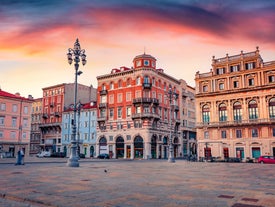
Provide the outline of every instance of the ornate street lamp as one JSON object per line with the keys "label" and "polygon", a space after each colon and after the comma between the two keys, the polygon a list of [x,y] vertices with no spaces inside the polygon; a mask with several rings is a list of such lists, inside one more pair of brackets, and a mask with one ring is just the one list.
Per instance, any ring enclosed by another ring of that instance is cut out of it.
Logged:
{"label": "ornate street lamp", "polygon": [[75,85],[74,98],[74,110],[73,108],[74,114],[74,118],[72,124],[72,128],[71,147],[71,153],[69,158],[67,162],[67,166],[72,167],[79,167],[78,156],[77,158],[76,151],[76,147],[77,149],[76,142],[76,124],[77,104],[77,77],[82,74],[82,71],[78,71],[80,59],[81,57],[82,64],[85,65],[86,63],[86,59],[85,50],[81,50],[80,44],[78,38],[77,38],[73,49],[71,48],[68,49],[67,57],[68,59],[68,63],[71,64],[74,62],[75,70],[75,80],[74,87]]}
{"label": "ornate street lamp", "polygon": [[[172,124],[172,117],[174,109],[173,107],[174,106],[176,101],[178,97],[178,93],[177,95],[176,90],[173,91],[171,86],[170,84],[167,95],[169,100],[170,108],[170,113],[169,117],[170,123],[170,130],[169,143],[169,147],[168,162],[173,163],[175,162],[173,151],[172,134],[173,127]],[[173,106],[172,104],[172,102],[174,102]]]}

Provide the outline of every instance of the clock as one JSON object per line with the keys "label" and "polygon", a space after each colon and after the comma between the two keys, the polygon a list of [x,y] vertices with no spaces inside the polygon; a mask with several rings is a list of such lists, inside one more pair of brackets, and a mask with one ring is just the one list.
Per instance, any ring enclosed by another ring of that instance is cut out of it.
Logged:
{"label": "clock", "polygon": [[149,66],[149,60],[144,60],[144,64],[145,66]]}

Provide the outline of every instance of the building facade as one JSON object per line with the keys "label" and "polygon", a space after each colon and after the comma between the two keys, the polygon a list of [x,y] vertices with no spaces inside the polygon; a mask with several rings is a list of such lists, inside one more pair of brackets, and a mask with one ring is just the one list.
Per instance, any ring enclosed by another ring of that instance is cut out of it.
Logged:
{"label": "building facade", "polygon": [[[40,146],[40,150],[54,152],[62,152],[61,134],[62,126],[62,115],[63,111],[67,109],[72,107],[74,103],[74,83],[64,83],[60,84],[44,88],[43,87],[42,110],[42,120],[40,126],[41,132],[42,134]],[[96,95],[96,89],[91,86],[81,85],[83,84],[78,84],[78,95],[77,99],[81,102],[86,103],[91,101],[91,99],[95,99]]]}
{"label": "building facade", "polygon": [[[190,104],[194,99],[194,88],[188,86],[184,80],[179,80],[168,75],[161,69],[156,69],[156,59],[152,56],[145,53],[134,58],[133,63],[133,67],[129,68],[125,67],[121,67],[118,69],[112,69],[110,74],[103,75],[97,77],[98,83],[98,120],[96,154],[107,153],[113,158],[128,158],[132,159],[137,158],[145,159],[156,158],[168,158],[168,145],[172,138],[174,157],[182,157],[190,151],[189,146],[193,140],[188,138],[195,133],[194,122],[195,124],[195,104]],[[170,100],[168,97],[169,90],[175,92],[177,99]],[[184,116],[184,112],[190,111],[189,115]],[[186,109],[187,105],[194,108],[189,110]],[[183,123],[189,123],[183,127]]]}
{"label": "building facade", "polygon": [[15,95],[7,92],[0,89],[0,155],[3,157],[15,157],[17,152],[22,148],[25,154],[25,155],[29,155],[29,148],[31,125],[31,107],[33,100],[31,96],[27,98],[21,97],[19,93],[15,94]]}
{"label": "building facade", "polygon": [[[78,143],[78,152],[86,157],[95,157],[96,136],[97,116],[97,106],[95,102],[90,102],[92,103],[80,104],[80,102],[77,106],[77,113],[76,122],[77,130],[76,139]],[[62,150],[68,158],[70,156],[71,150],[72,123],[74,116],[73,107],[64,111],[62,117]]]}
{"label": "building facade", "polygon": [[243,159],[250,158],[257,158],[261,155],[275,155],[275,61],[267,62],[263,62],[258,47],[255,51],[247,53],[240,52],[240,54],[217,59],[213,56],[212,63],[212,69],[207,73],[196,73],[196,98],[198,154],[201,157],[219,157],[226,160],[230,157],[235,157]]}
{"label": "building facade", "polygon": [[42,114],[42,98],[37,98],[39,99],[34,99],[32,105],[31,122],[31,126],[30,145],[30,156],[33,156],[40,152],[41,133],[40,124],[41,124]]}

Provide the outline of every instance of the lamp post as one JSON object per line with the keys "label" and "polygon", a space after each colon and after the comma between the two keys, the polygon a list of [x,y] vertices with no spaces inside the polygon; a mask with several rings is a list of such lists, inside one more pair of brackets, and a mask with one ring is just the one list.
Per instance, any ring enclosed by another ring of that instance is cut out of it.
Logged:
{"label": "lamp post", "polygon": [[77,38],[75,43],[74,44],[74,48],[69,48],[67,53],[68,63],[71,64],[74,62],[75,70],[75,80],[74,87],[75,85],[74,96],[74,110],[73,108],[74,114],[74,118],[72,124],[72,128],[71,147],[71,151],[70,156],[67,162],[67,166],[72,167],[79,167],[78,157],[76,155],[76,147],[77,149],[76,142],[76,124],[77,104],[77,77],[82,74],[82,71],[78,71],[79,67],[80,58],[81,58],[82,64],[85,65],[86,63],[86,59],[85,50],[81,50],[80,44],[78,38]]}
{"label": "lamp post", "polygon": [[175,92],[177,91],[173,91],[171,86],[170,84],[169,88],[167,96],[168,96],[170,107],[170,114],[169,118],[170,122],[170,130],[169,143],[169,147],[168,162],[173,163],[175,162],[173,151],[172,134],[172,128],[173,130],[172,123],[172,115],[173,111],[172,102],[177,100],[178,94]]}

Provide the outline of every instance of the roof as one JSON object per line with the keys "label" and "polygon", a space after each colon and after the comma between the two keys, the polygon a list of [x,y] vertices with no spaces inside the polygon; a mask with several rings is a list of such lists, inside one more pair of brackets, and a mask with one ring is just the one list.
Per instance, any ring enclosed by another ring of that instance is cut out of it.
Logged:
{"label": "roof", "polygon": [[19,95],[9,93],[0,89],[0,97],[5,97],[14,99],[23,100],[30,101],[34,101],[31,99],[20,96],[20,94],[17,94]]}
{"label": "roof", "polygon": [[146,53],[139,55],[134,58],[134,60],[140,58],[146,58],[155,59],[155,60],[157,59],[152,56],[148,54],[144,54]]}

